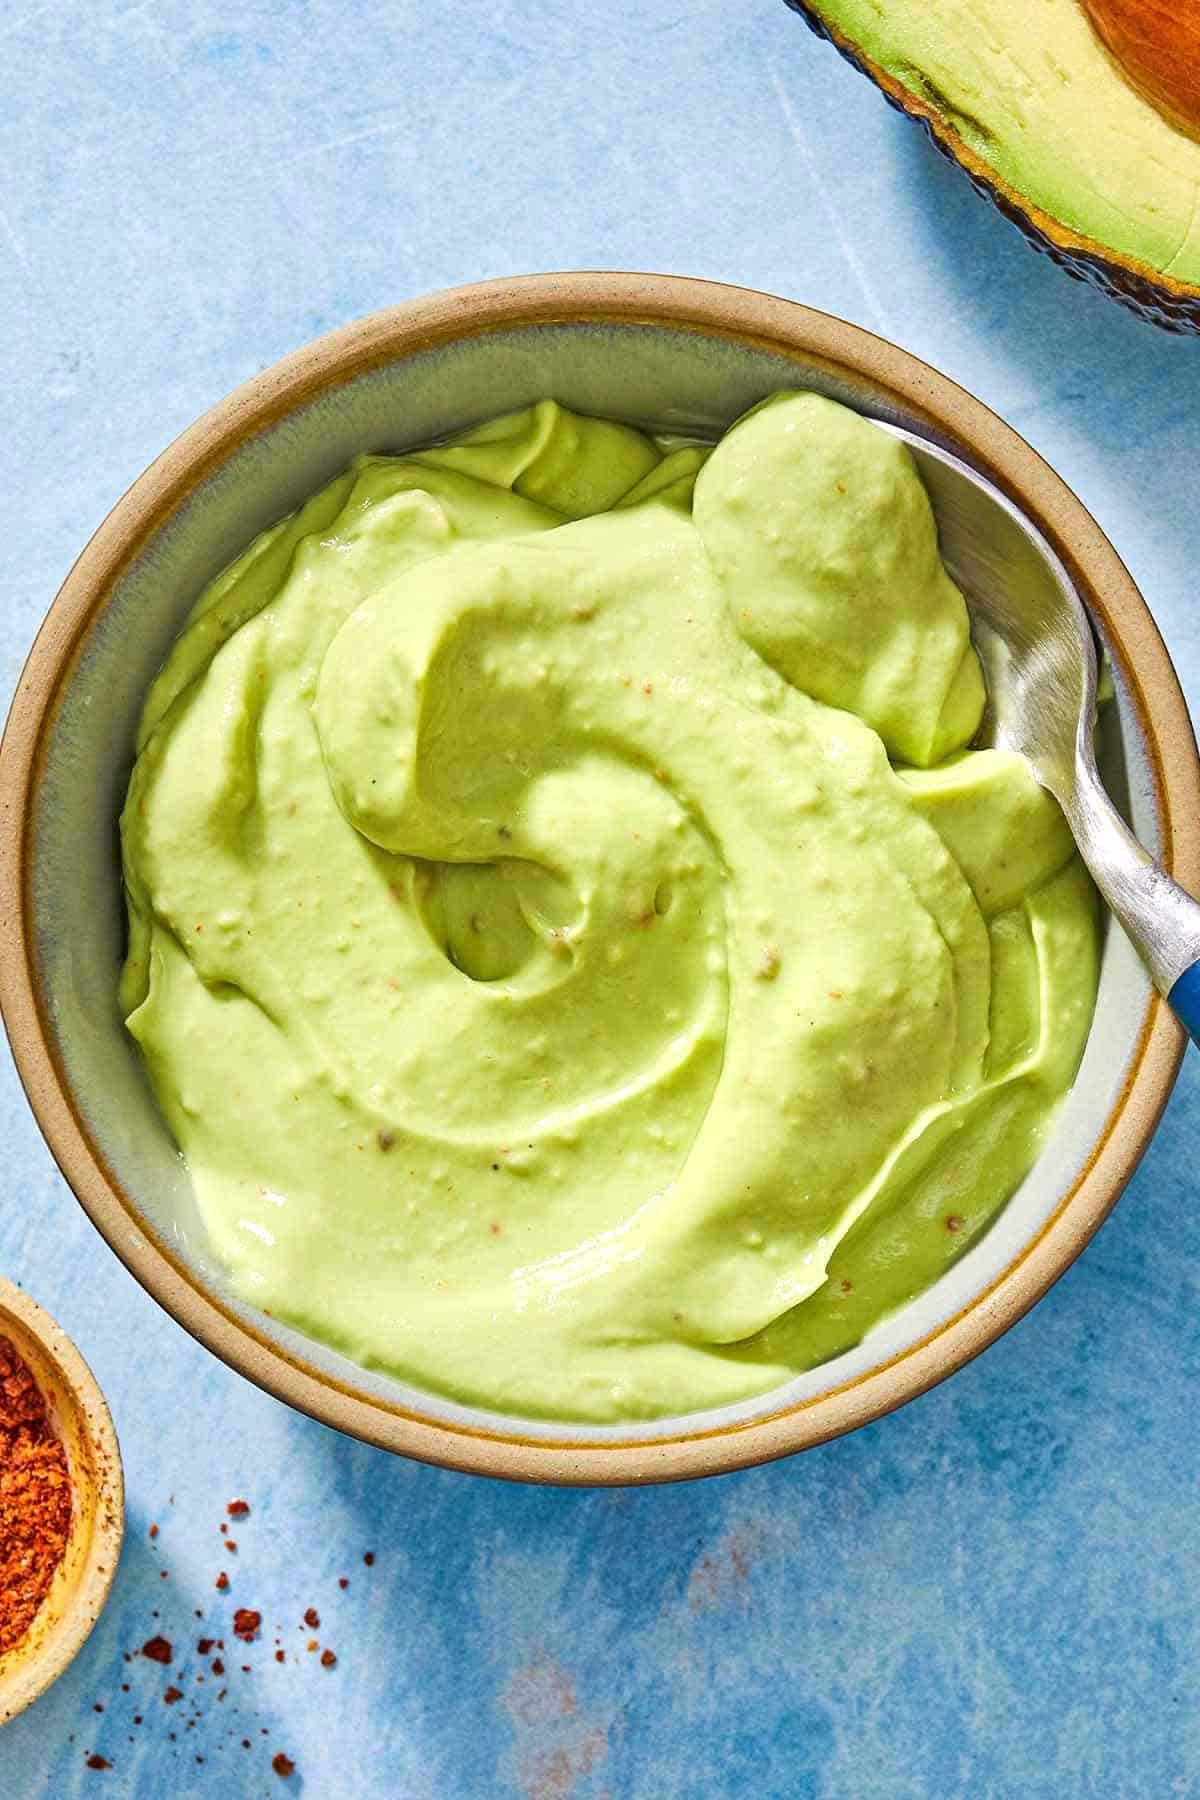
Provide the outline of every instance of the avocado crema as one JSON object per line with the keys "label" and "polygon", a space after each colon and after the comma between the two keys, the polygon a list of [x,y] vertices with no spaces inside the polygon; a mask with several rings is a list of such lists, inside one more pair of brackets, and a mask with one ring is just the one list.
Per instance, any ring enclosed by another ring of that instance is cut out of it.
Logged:
{"label": "avocado crema", "polygon": [[547,401],[432,450],[364,458],[246,551],[204,594],[147,699],[122,826],[131,937],[120,996],[216,1250],[241,1297],[359,1360],[438,1393],[514,1415],[600,1422],[680,1414],[760,1392],[845,1348],[930,1283],[985,1226],[1029,1169],[1080,1057],[1094,1003],[1098,955],[1095,898],[1059,811],[1016,755],[969,749],[985,699],[963,599],[941,565],[930,504],[905,447],[832,400],[797,392],[764,402],[709,450],[570,413]]}

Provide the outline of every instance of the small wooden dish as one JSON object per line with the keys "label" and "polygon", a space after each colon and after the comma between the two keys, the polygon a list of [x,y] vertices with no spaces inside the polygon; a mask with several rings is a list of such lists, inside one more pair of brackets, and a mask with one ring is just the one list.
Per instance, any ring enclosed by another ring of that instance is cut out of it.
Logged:
{"label": "small wooden dish", "polygon": [[123,1477],[118,1442],[106,1402],[92,1374],[73,1343],[48,1314],[13,1283],[0,1279],[0,1335],[8,1338],[28,1366],[46,1399],[49,1418],[66,1448],[73,1486],[73,1516],[67,1548],[50,1590],[27,1636],[0,1658],[0,1725],[4,1724],[44,1692],[68,1666],[91,1631],[105,1603],[119,1557],[124,1525]]}

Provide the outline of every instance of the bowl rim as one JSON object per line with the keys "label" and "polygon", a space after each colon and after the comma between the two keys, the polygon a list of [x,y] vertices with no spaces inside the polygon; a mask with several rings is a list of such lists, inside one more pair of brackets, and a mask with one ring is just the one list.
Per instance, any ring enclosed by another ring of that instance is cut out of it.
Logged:
{"label": "bowl rim", "polygon": [[868,379],[960,452],[1027,511],[1057,551],[1122,655],[1123,675],[1147,752],[1161,826],[1163,866],[1186,887],[1200,891],[1200,760],[1182,691],[1152,616],[1116,552],[1076,496],[1013,429],[948,377],[891,343],[823,312],[754,290],[683,277],[619,272],[578,272],[508,277],[441,291],[369,315],[315,340],[248,380],[184,431],[129,488],[82,551],[45,617],[18,682],[0,749],[0,912],[10,925],[0,942],[0,1005],[20,1079],[48,1146],[88,1216],[136,1279],[173,1318],[229,1366],[288,1404],[361,1440],[427,1463],[488,1476],[564,1485],[639,1484],[723,1473],[812,1447],[884,1415],[957,1371],[1016,1322],[1072,1263],[1110,1211],[1145,1150],[1168,1098],[1187,1040],[1180,1024],[1157,993],[1147,1003],[1127,1076],[1083,1168],[1048,1220],[993,1281],[947,1320],[888,1360],[833,1389],[741,1422],[663,1436],[649,1422],[644,1435],[613,1442],[578,1439],[567,1422],[551,1437],[437,1419],[354,1388],[273,1344],[204,1287],[142,1216],[92,1138],[58,1055],[33,946],[32,847],[42,765],[60,697],[119,577],[190,495],[241,446],[329,389],[399,360],[467,338],[549,324],[660,327],[772,350],[806,366]]}
{"label": "bowl rim", "polygon": [[46,1691],[68,1667],[92,1631],[107,1600],[116,1573],[124,1532],[124,1480],[119,1444],[107,1402],[91,1370],[78,1349],[56,1320],[18,1285],[0,1277],[0,1334],[4,1334],[6,1318],[14,1318],[37,1344],[62,1377],[85,1427],[95,1478],[95,1508],[90,1539],[78,1582],[56,1628],[25,1657],[19,1643],[11,1654],[17,1659],[0,1689],[0,1726],[10,1721]]}

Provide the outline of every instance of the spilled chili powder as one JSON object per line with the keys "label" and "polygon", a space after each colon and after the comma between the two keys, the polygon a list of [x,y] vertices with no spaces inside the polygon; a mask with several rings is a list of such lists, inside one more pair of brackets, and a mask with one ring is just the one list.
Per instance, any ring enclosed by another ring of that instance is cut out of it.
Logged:
{"label": "spilled chili powder", "polygon": [[256,1610],[247,1608],[240,1608],[235,1611],[233,1627],[234,1635],[245,1642],[252,1642],[257,1635],[261,1624],[261,1613]]}
{"label": "spilled chili powder", "polygon": [[49,1421],[45,1400],[30,1370],[9,1339],[0,1337],[0,1655],[8,1651],[27,1636],[65,1552],[72,1518],[71,1486],[66,1454]]}

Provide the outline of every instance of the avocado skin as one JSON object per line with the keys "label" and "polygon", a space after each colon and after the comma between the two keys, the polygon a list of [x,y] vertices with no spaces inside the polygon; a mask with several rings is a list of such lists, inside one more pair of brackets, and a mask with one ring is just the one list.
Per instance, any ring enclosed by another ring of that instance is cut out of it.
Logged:
{"label": "avocado skin", "polygon": [[960,138],[949,116],[874,63],[856,44],[825,19],[819,7],[802,0],[784,0],[817,37],[833,45],[842,57],[878,87],[889,104],[921,125],[938,150],[965,173],[975,190],[986,197],[1021,231],[1027,242],[1076,279],[1089,283],[1148,321],[1175,334],[1200,336],[1200,287],[1163,276],[1113,249],[1082,238],[1030,202],[988,168]]}

